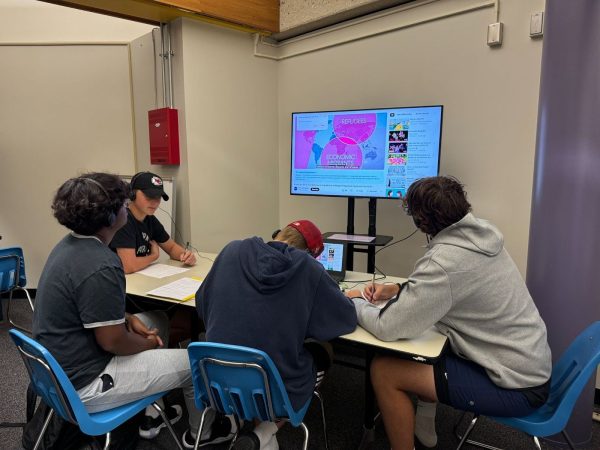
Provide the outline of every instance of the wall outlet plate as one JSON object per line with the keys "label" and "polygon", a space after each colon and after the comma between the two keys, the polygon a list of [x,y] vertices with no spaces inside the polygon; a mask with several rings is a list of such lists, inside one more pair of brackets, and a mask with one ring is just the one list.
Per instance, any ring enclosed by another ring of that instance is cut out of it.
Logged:
{"label": "wall outlet plate", "polygon": [[497,46],[502,44],[503,32],[503,23],[499,22],[488,25],[487,38],[487,46]]}

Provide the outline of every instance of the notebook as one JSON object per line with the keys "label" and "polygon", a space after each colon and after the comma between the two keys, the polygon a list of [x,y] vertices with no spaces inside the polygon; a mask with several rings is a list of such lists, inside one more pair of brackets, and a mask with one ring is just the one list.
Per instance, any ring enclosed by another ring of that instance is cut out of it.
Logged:
{"label": "notebook", "polygon": [[332,242],[324,241],[324,249],[320,256],[317,259],[324,267],[330,276],[338,283],[344,280],[346,269],[346,254],[347,246],[345,243],[337,242]]}

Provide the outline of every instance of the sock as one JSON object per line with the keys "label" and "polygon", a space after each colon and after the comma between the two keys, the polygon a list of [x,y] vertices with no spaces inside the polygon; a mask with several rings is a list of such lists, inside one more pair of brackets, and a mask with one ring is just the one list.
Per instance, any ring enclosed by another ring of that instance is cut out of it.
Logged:
{"label": "sock", "polygon": [[260,449],[263,450],[269,449],[270,450],[274,450],[278,449],[278,444],[275,435],[277,433],[278,429],[277,425],[273,422],[262,422],[252,431],[258,436],[260,443]]}
{"label": "sock", "polygon": [[[158,412],[152,405],[148,405],[146,408],[145,412],[145,416],[149,416],[153,418],[155,418],[159,417],[159,413]],[[161,409],[165,410],[165,406],[162,398],[161,398],[156,401],[156,402]]]}
{"label": "sock", "polygon": [[417,405],[415,424],[415,435],[422,444],[427,447],[435,447],[437,444],[437,436],[435,426],[436,402],[426,402],[419,399]]}

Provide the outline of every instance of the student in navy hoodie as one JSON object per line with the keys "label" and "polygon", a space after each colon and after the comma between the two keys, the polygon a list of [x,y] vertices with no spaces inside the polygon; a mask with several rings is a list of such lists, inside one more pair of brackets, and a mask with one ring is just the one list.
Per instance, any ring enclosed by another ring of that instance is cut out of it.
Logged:
{"label": "student in navy hoodie", "polygon": [[[340,290],[336,283],[315,259],[323,250],[322,232],[309,220],[298,220],[273,234],[273,241],[266,242],[256,237],[231,242],[221,252],[196,295],[196,307],[205,324],[207,341],[211,341],[257,348],[264,351],[272,358],[282,377],[294,408],[299,408],[311,397],[316,381],[317,368],[313,356],[304,344],[307,339],[327,341],[356,329],[357,317],[353,304]],[[275,434],[278,428],[275,423],[265,422],[258,425],[252,433],[239,436],[233,449],[278,449]]]}

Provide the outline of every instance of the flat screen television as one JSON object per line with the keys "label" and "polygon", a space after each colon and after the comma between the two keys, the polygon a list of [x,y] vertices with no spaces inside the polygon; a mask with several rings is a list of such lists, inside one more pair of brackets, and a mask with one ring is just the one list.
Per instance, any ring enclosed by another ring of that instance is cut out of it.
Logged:
{"label": "flat screen television", "polygon": [[420,178],[439,175],[443,105],[360,110],[301,112],[292,113],[290,195],[303,195],[381,198],[397,198],[405,193],[411,183]]}

